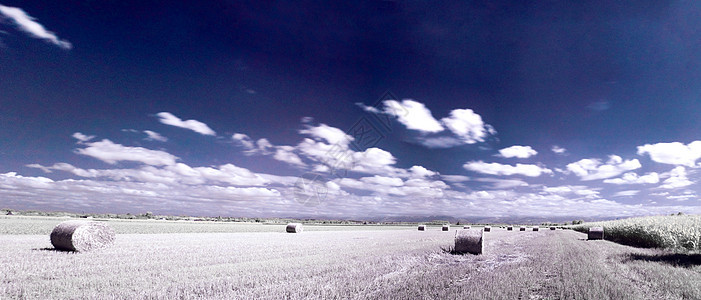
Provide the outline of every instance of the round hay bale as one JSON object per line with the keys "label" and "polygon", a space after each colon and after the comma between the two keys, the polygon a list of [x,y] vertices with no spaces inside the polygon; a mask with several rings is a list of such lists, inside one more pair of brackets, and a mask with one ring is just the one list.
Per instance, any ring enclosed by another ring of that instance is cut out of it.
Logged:
{"label": "round hay bale", "polygon": [[531,229],[534,231],[539,231],[539,226],[535,226]]}
{"label": "round hay bale", "polygon": [[507,229],[507,231],[512,231],[513,230],[513,226],[508,226]]}
{"label": "round hay bale", "polygon": [[519,230],[522,231],[526,231],[526,227],[522,226],[521,226]]}
{"label": "round hay bale", "polygon": [[491,226],[484,226],[484,232],[490,232],[491,230]]}
{"label": "round hay bale", "polygon": [[56,249],[66,251],[86,252],[107,247],[111,245],[115,241],[116,237],[114,230],[102,222],[71,220],[60,223],[54,228],[50,235],[50,239],[52,244]]}
{"label": "round hay bale", "polygon": [[418,231],[424,231],[426,230],[426,226],[422,224],[421,224],[419,225],[418,226]]}
{"label": "round hay bale", "polygon": [[448,224],[442,226],[442,231],[449,231],[450,229],[450,225]]}
{"label": "round hay bale", "polygon": [[286,232],[289,233],[302,233],[303,231],[303,227],[301,223],[288,223],[286,227]]}
{"label": "round hay bale", "polygon": [[556,227],[552,226],[551,225],[550,230],[556,230]]}
{"label": "round hay bale", "polygon": [[588,232],[588,240],[603,240],[604,238],[604,228],[602,227],[591,227]]}
{"label": "round hay bale", "polygon": [[455,246],[454,251],[457,253],[461,253],[482,254],[483,252],[484,231],[480,229],[471,229],[467,230],[460,230],[456,231],[455,240]]}
{"label": "round hay bale", "polygon": [[465,225],[464,224],[463,229],[471,229],[471,226],[469,225]]}

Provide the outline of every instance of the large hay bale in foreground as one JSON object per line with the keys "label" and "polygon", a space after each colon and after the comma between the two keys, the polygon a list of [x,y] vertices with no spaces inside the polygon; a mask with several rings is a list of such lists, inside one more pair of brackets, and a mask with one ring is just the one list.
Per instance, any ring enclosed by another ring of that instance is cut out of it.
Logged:
{"label": "large hay bale in foreground", "polygon": [[50,235],[50,239],[53,246],[59,250],[68,251],[85,252],[107,247],[114,243],[116,236],[114,230],[102,222],[71,220],[60,223],[54,228]]}
{"label": "large hay bale in foreground", "polygon": [[450,225],[448,224],[442,226],[442,231],[449,231],[450,229]]}
{"label": "large hay bale in foreground", "polygon": [[604,228],[602,227],[591,227],[588,232],[588,240],[603,240],[604,238]]}
{"label": "large hay bale in foreground", "polygon": [[471,226],[469,225],[465,225],[464,224],[463,229],[471,229]]}
{"label": "large hay bale in foreground", "polygon": [[535,226],[531,229],[534,231],[539,231],[539,226]]}
{"label": "large hay bale in foreground", "polygon": [[421,224],[419,225],[418,226],[418,231],[424,231],[426,230],[426,226],[422,224]]}
{"label": "large hay bale in foreground", "polygon": [[491,230],[491,226],[485,226],[484,228],[484,232],[490,232]]}
{"label": "large hay bale in foreground", "polygon": [[521,226],[519,230],[522,231],[526,231],[526,227],[522,226]]}
{"label": "large hay bale in foreground", "polygon": [[483,252],[484,231],[480,229],[471,229],[467,230],[460,230],[456,231],[455,240],[455,246],[454,251],[457,253],[461,253],[482,254]]}
{"label": "large hay bale in foreground", "polygon": [[301,223],[288,223],[286,227],[286,232],[289,233],[302,233],[303,229],[303,227]]}

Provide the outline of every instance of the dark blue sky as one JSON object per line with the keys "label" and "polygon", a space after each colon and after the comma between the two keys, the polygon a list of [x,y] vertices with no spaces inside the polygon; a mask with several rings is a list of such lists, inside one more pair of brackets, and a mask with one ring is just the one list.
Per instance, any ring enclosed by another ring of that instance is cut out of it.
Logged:
{"label": "dark blue sky", "polygon": [[[488,216],[601,217],[701,211],[697,194],[701,148],[701,84],[701,5],[695,1],[537,1],[465,1],[460,3],[411,1],[360,1],[348,3],[233,1],[190,2],[134,1],[84,1],[77,3],[34,1],[2,1],[0,15],[0,206],[20,209],[211,214],[262,216],[303,216],[366,217],[431,215]],[[361,128],[382,137],[374,142],[353,135]],[[353,163],[340,167],[336,148],[343,150]],[[301,187],[305,174],[315,174],[319,179]]]}

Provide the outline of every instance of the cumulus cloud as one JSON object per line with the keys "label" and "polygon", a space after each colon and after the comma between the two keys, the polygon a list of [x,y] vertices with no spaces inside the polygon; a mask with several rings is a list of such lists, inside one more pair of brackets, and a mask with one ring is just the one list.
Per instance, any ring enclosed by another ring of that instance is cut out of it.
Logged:
{"label": "cumulus cloud", "polygon": [[288,146],[279,146],[276,151],[273,157],[277,160],[285,162],[289,164],[300,166],[307,166],[298,155],[293,152],[295,150],[294,147]]}
{"label": "cumulus cloud", "polygon": [[599,197],[599,189],[595,189],[580,185],[563,185],[565,186],[547,187],[548,186],[543,187],[543,192],[561,195],[565,195],[572,194],[589,198],[594,199]]}
{"label": "cumulus cloud", "polygon": [[638,155],[643,155],[648,154],[653,161],[660,163],[676,165],[681,165],[689,167],[695,167],[696,162],[701,156],[701,141],[694,141],[687,145],[677,142],[667,143],[647,144],[637,147],[637,151]]}
{"label": "cumulus cloud", "polygon": [[565,148],[555,145],[553,145],[551,149],[551,151],[557,154],[566,154],[567,150]]}
{"label": "cumulus cloud", "polygon": [[167,138],[163,136],[156,132],[148,130],[144,130],[144,133],[148,135],[147,136],[146,140],[151,141],[167,142],[168,140]]}
{"label": "cumulus cloud", "polygon": [[325,140],[328,144],[346,146],[355,139],[336,127],[332,127],[322,123],[318,126],[307,125],[307,128],[303,129],[298,132],[309,135],[318,140]]}
{"label": "cumulus cloud", "polygon": [[258,139],[257,141],[253,141],[248,135],[239,133],[232,134],[232,140],[238,143],[245,149],[244,153],[247,155],[260,154],[267,155],[273,153],[272,151],[276,148],[271,142],[264,138]]}
{"label": "cumulus cloud", "polygon": [[622,178],[607,179],[603,181],[604,183],[617,184],[619,185],[624,184],[654,184],[660,182],[659,174],[655,172],[652,172],[645,175],[641,176],[633,172],[623,174]]}
{"label": "cumulus cloud", "polygon": [[86,142],[96,137],[94,136],[88,136],[83,134],[79,132],[77,132],[72,135],[73,138],[77,139],[79,143],[84,142]]}
{"label": "cumulus cloud", "polygon": [[682,166],[678,166],[673,169],[669,172],[662,174],[662,176],[667,177],[669,177],[661,183],[664,183],[658,187],[665,189],[674,189],[688,186],[695,183],[688,179],[686,169]]}
{"label": "cumulus cloud", "polygon": [[471,161],[463,165],[464,168],[468,170],[485,174],[496,175],[522,175],[532,177],[537,177],[544,173],[548,174],[552,173],[552,170],[535,165],[529,164],[516,164],[515,166],[506,164],[492,163],[486,163],[482,161]]}
{"label": "cumulus cloud", "polygon": [[429,170],[422,166],[420,166],[414,165],[416,166],[412,166],[409,170],[411,177],[423,178],[424,177],[430,177],[436,175],[437,175],[437,173],[433,171]]}
{"label": "cumulus cloud", "polygon": [[400,178],[375,175],[376,176],[370,177],[364,177],[360,178],[360,181],[366,183],[381,185],[388,186],[403,186],[404,184],[403,180]]}
{"label": "cumulus cloud", "polygon": [[517,145],[505,148],[499,150],[499,156],[507,158],[514,158],[512,157],[521,158],[527,158],[536,155],[538,152],[533,149],[529,146],[522,146]]}
{"label": "cumulus cloud", "polygon": [[428,133],[436,133],[444,130],[443,126],[435,119],[428,108],[426,108],[424,104],[413,100],[406,99],[401,102],[393,100],[388,100],[384,101],[385,108],[384,113],[398,118],[398,121],[410,129]]}
{"label": "cumulus cloud", "polygon": [[28,165],[28,167],[38,168],[47,171],[54,170],[67,172],[85,178],[108,178],[115,181],[142,182],[147,183],[178,184],[191,185],[214,184],[225,184],[233,186],[260,186],[270,184],[271,180],[266,178],[247,169],[230,164],[226,164],[215,167],[191,167],[182,163],[178,163],[173,165],[159,166],[142,166],[138,168],[128,169],[87,169],[79,168],[67,163],[57,163],[50,166],[43,166],[36,164]]}
{"label": "cumulus cloud", "polygon": [[[438,120],[434,118],[431,112],[423,103],[408,99],[400,101],[392,100],[387,100],[383,101],[384,107],[382,111],[374,107],[370,107],[359,103],[357,104],[365,110],[372,113],[383,113],[387,115],[397,117],[397,120],[407,128],[413,130],[418,131],[421,135],[414,139],[421,144],[430,148],[448,148],[466,144],[473,144],[479,142],[484,142],[487,136],[497,134],[492,126],[483,122],[482,117],[470,109],[455,109],[451,111],[449,116]],[[448,129],[448,133],[444,132]]]}
{"label": "cumulus cloud", "polygon": [[573,173],[585,181],[592,180],[603,179],[617,176],[624,172],[634,170],[640,168],[641,166],[640,162],[636,159],[622,161],[624,160],[619,156],[611,155],[606,163],[604,163],[598,159],[584,159],[567,165],[567,170]]}
{"label": "cumulus cloud", "polygon": [[179,118],[168,112],[161,112],[155,115],[159,116],[159,121],[164,124],[187,129],[194,131],[203,135],[211,135],[213,136],[217,134],[210,128],[206,124],[196,120],[188,120],[184,121]]}
{"label": "cumulus cloud", "polygon": [[33,37],[45,40],[61,48],[68,50],[72,49],[72,44],[68,41],[59,39],[54,33],[46,30],[43,25],[35,21],[36,19],[30,16],[20,8],[4,6],[0,4],[0,14],[14,23],[18,28],[18,29],[27,33]]}
{"label": "cumulus cloud", "polygon": [[178,157],[175,156],[163,151],[153,150],[140,147],[134,147],[124,146],[120,144],[116,144],[107,139],[98,142],[84,143],[85,148],[76,149],[75,152],[82,155],[93,157],[110,164],[115,164],[120,161],[128,161],[139,162],[150,165],[174,165]]}
{"label": "cumulus cloud", "polygon": [[497,133],[496,132],[491,125],[485,124],[482,120],[481,116],[475,113],[470,109],[456,109],[450,112],[450,117],[440,119],[446,126],[449,129],[456,135],[466,144],[472,144],[478,142],[483,142],[488,135]]}

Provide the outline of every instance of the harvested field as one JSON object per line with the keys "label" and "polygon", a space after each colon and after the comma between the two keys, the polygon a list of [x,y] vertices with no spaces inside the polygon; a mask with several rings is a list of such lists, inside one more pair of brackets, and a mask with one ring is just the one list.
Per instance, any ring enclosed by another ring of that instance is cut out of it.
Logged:
{"label": "harvested field", "polygon": [[701,267],[684,257],[658,250],[633,248],[606,241],[591,243],[586,241],[586,234],[570,231],[516,233],[507,231],[496,231],[486,236],[483,255],[453,255],[454,236],[437,230],[418,232],[414,226],[401,231],[374,230],[366,231],[306,231],[302,234],[288,234],[284,232],[234,233],[120,234],[113,247],[94,252],[78,253],[54,251],[45,235],[0,235],[0,298],[46,299],[51,298],[171,299],[175,298],[300,299],[387,299],[391,298],[424,299],[701,299],[701,286],[692,283],[701,280]]}

